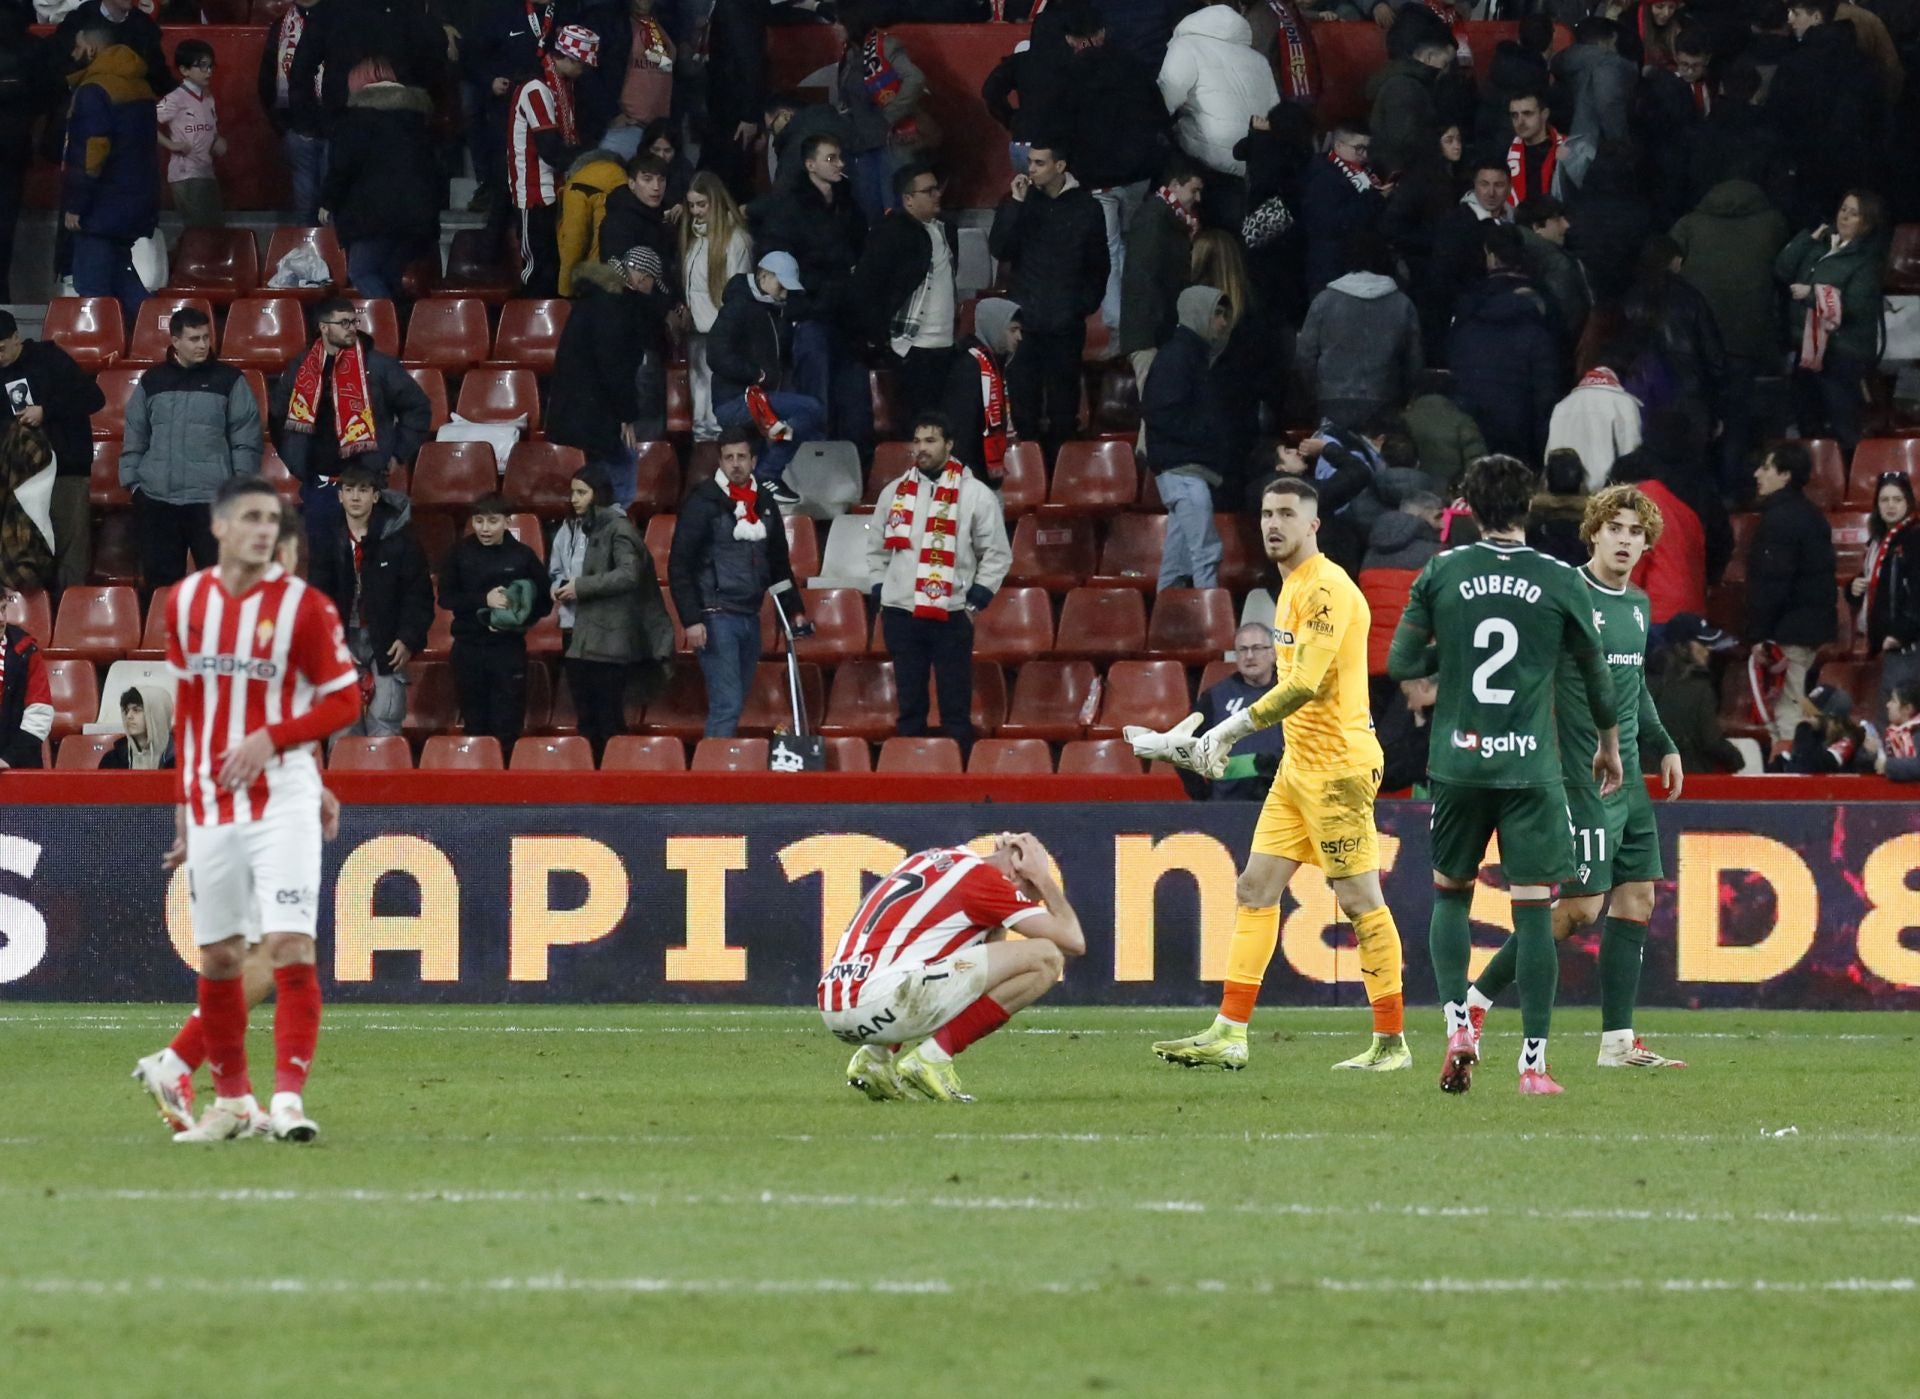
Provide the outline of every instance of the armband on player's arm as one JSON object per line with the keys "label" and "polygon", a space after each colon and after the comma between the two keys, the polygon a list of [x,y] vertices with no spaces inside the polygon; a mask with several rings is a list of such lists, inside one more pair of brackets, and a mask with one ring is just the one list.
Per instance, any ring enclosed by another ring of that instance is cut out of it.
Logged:
{"label": "armband on player's arm", "polygon": [[266,731],[277,752],[300,744],[322,740],[353,724],[360,715],[360,701],[357,688],[350,684],[322,697],[306,714],[269,726]]}
{"label": "armband on player's arm", "polygon": [[1334,659],[1332,648],[1303,644],[1296,647],[1292,667],[1286,676],[1280,678],[1271,690],[1243,712],[1250,718],[1249,732],[1270,728],[1314,698],[1319,692]]}

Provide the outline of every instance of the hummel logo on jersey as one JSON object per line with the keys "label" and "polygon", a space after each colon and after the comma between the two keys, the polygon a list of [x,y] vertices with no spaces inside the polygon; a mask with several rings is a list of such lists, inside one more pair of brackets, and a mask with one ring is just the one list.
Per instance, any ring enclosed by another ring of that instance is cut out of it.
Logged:
{"label": "hummel logo on jersey", "polygon": [[1465,733],[1455,730],[1451,737],[1452,746],[1463,751],[1478,751],[1483,758],[1512,755],[1524,757],[1538,749],[1538,738],[1530,734],[1479,735],[1470,731]]}
{"label": "hummel logo on jersey", "polygon": [[1604,629],[1605,623],[1605,618],[1601,610],[1595,609],[1592,615],[1596,628],[1600,629]]}
{"label": "hummel logo on jersey", "polygon": [[1639,605],[1633,606],[1633,615],[1639,628],[1644,634],[1647,629],[1647,625],[1643,611]]}

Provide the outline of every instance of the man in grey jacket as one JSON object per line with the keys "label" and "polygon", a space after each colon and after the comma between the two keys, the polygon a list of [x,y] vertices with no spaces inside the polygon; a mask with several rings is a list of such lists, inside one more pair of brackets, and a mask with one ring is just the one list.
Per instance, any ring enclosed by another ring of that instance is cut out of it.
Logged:
{"label": "man in grey jacket", "polygon": [[1419,318],[1415,307],[1394,279],[1395,256],[1381,235],[1365,231],[1351,236],[1345,248],[1347,272],[1314,296],[1296,343],[1296,369],[1303,385],[1316,395],[1319,416],[1341,426],[1357,427],[1381,410],[1406,404],[1424,364]]}
{"label": "man in grey jacket", "polygon": [[258,475],[263,445],[258,402],[241,371],[214,359],[211,319],[199,309],[181,308],[168,320],[171,343],[166,360],[145,372],[127,401],[119,469],[121,484],[132,493],[145,583],[148,587],[171,586],[185,576],[189,551],[196,567],[211,567],[217,562],[209,508],[217,490],[230,477]]}
{"label": "man in grey jacket", "polygon": [[[913,468],[883,489],[868,537],[868,567],[872,598],[878,606],[883,634],[895,667],[900,713],[898,731],[901,736],[923,736],[927,731],[930,670],[938,690],[942,732],[958,741],[964,754],[971,746],[973,616],[989,604],[1012,564],[1001,503],[995,493],[952,456],[951,429],[943,415],[928,412],[915,419],[912,444]],[[934,521],[951,521],[951,531],[928,531]]]}

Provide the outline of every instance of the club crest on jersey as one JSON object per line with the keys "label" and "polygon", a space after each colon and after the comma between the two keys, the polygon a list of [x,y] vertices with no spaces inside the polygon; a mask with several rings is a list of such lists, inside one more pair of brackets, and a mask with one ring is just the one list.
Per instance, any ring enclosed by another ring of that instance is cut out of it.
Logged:
{"label": "club crest on jersey", "polygon": [[270,618],[262,618],[256,628],[256,648],[266,648],[271,642],[276,630],[274,621]]}

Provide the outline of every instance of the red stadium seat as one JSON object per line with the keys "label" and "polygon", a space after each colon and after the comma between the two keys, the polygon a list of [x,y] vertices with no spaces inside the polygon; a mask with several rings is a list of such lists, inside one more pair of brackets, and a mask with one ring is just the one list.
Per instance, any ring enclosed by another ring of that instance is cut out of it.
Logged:
{"label": "red stadium seat", "polygon": [[103,439],[94,442],[89,485],[89,502],[96,510],[124,510],[131,506],[131,495],[119,482],[119,469],[120,442]]}
{"label": "red stadium seat", "polygon": [[1243,513],[1215,513],[1214,523],[1222,545],[1222,556],[1218,570],[1218,585],[1238,596],[1259,585],[1270,577],[1271,564],[1266,556],[1256,517]]}
{"label": "red stadium seat", "polygon": [[1122,739],[1109,738],[1071,741],[1063,746],[1058,770],[1061,775],[1140,775],[1144,765],[1133,753],[1130,745]]}
{"label": "red stadium seat", "polygon": [[139,645],[127,658],[137,660],[163,660],[167,649],[170,622],[168,612],[172,590],[171,586],[164,586],[154,590],[147,604],[146,619]]}
{"label": "red stadium seat", "polygon": [[336,231],[330,226],[280,226],[270,235],[262,268],[262,280],[270,283],[285,256],[303,243],[311,244],[322,254],[333,280],[329,285],[312,287],[274,288],[274,294],[293,297],[304,302],[316,301],[341,292],[349,286],[346,258]]}
{"label": "red stadium seat", "polygon": [[1733,537],[1733,551],[1723,576],[1723,581],[1745,582],[1753,538],[1757,530],[1760,517],[1756,511],[1743,511],[1730,514],[1729,518]]}
{"label": "red stadium seat", "polygon": [[1899,223],[1894,229],[1885,289],[1888,294],[1920,294],[1920,223]]}
{"label": "red stadium seat", "polygon": [[123,436],[125,406],[146,367],[122,365],[102,370],[95,379],[105,398],[105,406],[91,416],[91,433],[95,440],[118,440]]}
{"label": "red stadium seat", "polygon": [[96,516],[93,523],[90,581],[97,585],[138,587],[141,583],[141,551],[134,527],[134,518],[130,512]]}
{"label": "red stadium seat", "polygon": [[1031,738],[1010,739],[992,738],[977,741],[969,756],[967,770],[969,774],[999,776],[1051,775],[1054,769],[1049,745],[1045,741]]}
{"label": "red stadium seat", "polygon": [[1386,675],[1388,652],[1401,615],[1404,611],[1418,571],[1404,568],[1374,568],[1362,570],[1357,581],[1370,610],[1370,627],[1368,641],[1368,667],[1370,675]]}
{"label": "red stadium seat", "polygon": [[524,736],[515,744],[510,764],[510,771],[594,771],[591,743],[585,737],[574,736]]}
{"label": "red stadium seat", "polygon": [[19,626],[44,647],[52,636],[53,614],[48,593],[43,589],[12,591],[5,611],[0,614],[0,620]]}
{"label": "red stadium seat", "polygon": [[418,738],[447,731],[455,725],[458,715],[458,694],[450,666],[446,662],[414,660],[407,665],[407,708],[402,727],[408,738]]}
{"label": "red stadium seat", "polygon": [[1055,741],[1081,738],[1093,719],[1098,703],[1099,681],[1092,665],[1084,661],[1042,661],[1029,661],[1019,669],[1006,722],[999,727],[999,738],[1025,737]]}
{"label": "red stadium seat", "polygon": [[1106,541],[1102,546],[1098,571],[1089,581],[1090,586],[1131,588],[1151,593],[1157,585],[1167,529],[1167,516],[1160,514],[1129,513],[1116,516],[1108,524]]}
{"label": "red stadium seat", "polygon": [[42,338],[58,345],[72,357],[83,371],[93,375],[119,362],[126,353],[127,331],[119,302],[111,297],[76,297],[56,297],[48,304],[42,328]]}
{"label": "red stadium seat", "polygon": [[502,771],[504,766],[499,741],[491,736],[470,737],[440,734],[427,739],[421,754],[420,769],[424,771]]}
{"label": "red stadium seat", "polygon": [[1847,493],[1847,468],[1838,442],[1828,438],[1814,438],[1802,442],[1812,459],[1813,471],[1805,490],[1806,497],[1824,511],[1839,508]]}
{"label": "red stadium seat", "polygon": [[[662,441],[639,443],[634,498],[631,511],[643,517],[651,517],[675,512],[684,494],[678,457],[671,443]],[[660,576],[665,577],[664,567]]]}
{"label": "red stadium seat", "polygon": [[1235,674],[1238,668],[1233,661],[1215,660],[1207,663],[1203,668],[1195,696],[1202,696],[1215,685]]}
{"label": "red stadium seat", "polygon": [[[791,728],[790,688],[785,662],[761,661],[749,686],[737,731],[748,734],[770,734],[777,730]],[[818,723],[826,707],[826,686],[818,666],[803,663],[799,666],[802,697],[810,726]]]}
{"label": "red stadium seat", "polygon": [[1131,444],[1121,440],[1073,440],[1060,444],[1045,514],[1107,514],[1125,510],[1136,502],[1139,494],[1139,474]]}
{"label": "red stadium seat", "polygon": [[1862,571],[1870,536],[1871,513],[1866,511],[1851,512],[1828,510],[1827,516],[1836,557],[1836,574],[1838,578],[1851,579]]}
{"label": "red stadium seat", "polygon": [[444,373],[439,369],[425,366],[407,366],[408,373],[427,396],[431,413],[430,424],[435,433],[450,421],[450,409]]}
{"label": "red stadium seat", "polygon": [[503,482],[503,492],[514,510],[529,510],[544,519],[561,519],[568,513],[571,477],[585,464],[584,455],[577,449],[552,443],[522,440],[515,445],[509,457]]}
{"label": "red stadium seat", "polygon": [[449,442],[429,441],[421,446],[415,465],[410,495],[416,510],[463,513],[475,498],[499,490],[500,479],[492,447],[484,442]]}
{"label": "red stadium seat", "polygon": [[988,606],[974,618],[973,654],[978,659],[1014,665],[1046,654],[1052,649],[1054,636],[1050,598],[1045,590],[1035,587],[1002,587]]}
{"label": "red stadium seat", "polygon": [[1012,585],[1032,585],[1057,594],[1081,586],[1096,568],[1094,534],[1091,521],[1085,518],[1045,519],[1029,514],[1018,521],[1011,543],[1012,563],[1005,583]]}
{"label": "red stadium seat", "polygon": [[690,372],[686,364],[677,362],[668,364],[666,376],[666,414],[668,434],[673,437],[684,438],[691,435],[693,429]]}
{"label": "red stadium seat", "polygon": [[689,660],[677,660],[667,687],[646,707],[644,721],[646,729],[687,741],[696,741],[703,736],[709,711],[703,675],[697,664]]}
{"label": "red stadium seat", "polygon": [[1039,444],[1028,439],[1009,444],[1004,464],[1005,473],[999,492],[1004,513],[1010,517],[1032,513],[1044,503],[1047,486],[1046,466]]}
{"label": "red stadium seat", "polygon": [[878,506],[881,492],[912,467],[911,444],[901,441],[880,441],[875,444],[874,454],[868,472],[863,503]]}
{"label": "red stadium seat", "polygon": [[1149,656],[1174,658],[1195,665],[1219,658],[1232,648],[1236,621],[1231,596],[1225,589],[1166,589],[1157,594],[1146,638],[1146,652]]}
{"label": "red stadium seat", "polygon": [[436,296],[473,298],[492,306],[504,306],[520,288],[517,271],[496,235],[487,228],[466,228],[455,232],[449,245],[445,271],[436,290]]}
{"label": "red stadium seat", "polygon": [[531,436],[538,436],[541,420],[538,380],[528,369],[481,365],[473,368],[463,378],[455,409],[458,415],[471,422],[509,423],[523,419],[526,432]]}
{"label": "red stadium seat", "polygon": [[1177,660],[1115,661],[1106,674],[1102,703],[1097,718],[1088,731],[1089,739],[1119,738],[1126,725],[1137,724],[1162,732],[1183,720],[1192,709],[1185,666]]}
{"label": "red stadium seat", "polygon": [[221,359],[237,367],[252,368],[276,375],[303,355],[310,342],[300,301],[290,297],[274,296],[236,300],[228,314],[221,349]]}
{"label": "red stadium seat", "polygon": [[127,358],[131,364],[150,365],[164,361],[171,346],[170,319],[176,310],[195,309],[212,318],[213,310],[211,302],[203,296],[171,293],[163,293],[148,298],[142,303],[132,326]]}
{"label": "red stadium seat", "polygon": [[[452,640],[452,614],[443,607],[436,606],[423,650],[419,654],[419,658],[428,661],[445,661],[450,655]],[[439,565],[446,554],[444,550],[437,553],[429,552],[428,557],[432,564]]]}
{"label": "red stadium seat", "polygon": [[654,563],[656,573],[664,591],[667,586],[669,574],[669,562],[672,538],[677,524],[677,516],[670,514],[656,514],[646,521],[643,537]]}
{"label": "red stadium seat", "polygon": [[1141,421],[1139,394],[1134,372],[1130,364],[1123,361],[1105,366],[1099,373],[1094,401],[1092,405],[1092,418],[1095,429],[1102,433],[1118,433],[1130,438],[1138,431]]}
{"label": "red stadium seat", "polygon": [[821,557],[815,521],[810,516],[783,512],[783,522],[786,530],[791,571],[797,586],[804,587],[806,580],[819,575]]}
{"label": "red stadium seat", "polygon": [[690,767],[694,772],[765,772],[768,768],[769,740],[763,737],[737,737],[733,738],[703,738],[697,744]]}
{"label": "red stadium seat", "polygon": [[684,772],[687,767],[686,751],[681,740],[665,735],[617,735],[608,740],[602,758],[601,771],[633,771]]}
{"label": "red stadium seat", "polygon": [[50,657],[46,661],[47,679],[55,715],[50,737],[55,743],[93,722],[99,713],[100,703],[97,672],[92,661],[86,659]]}
{"label": "red stadium seat", "polygon": [[898,702],[892,661],[858,657],[836,668],[824,716],[818,727],[821,733],[830,736],[849,736],[871,741],[879,741],[894,734],[898,726]]}
{"label": "red stadium seat", "polygon": [[[868,622],[863,595],[855,588],[806,590],[802,595],[808,617],[815,629],[813,636],[798,638],[794,651],[801,661],[829,667],[867,654]],[[980,654],[978,632],[976,632],[976,655]]]}
{"label": "red stadium seat", "polygon": [[258,247],[251,229],[237,228],[191,227],[184,229],[172,255],[169,289],[201,296],[220,306],[252,293],[261,283]]}
{"label": "red stadium seat", "polygon": [[395,735],[374,737],[348,736],[335,740],[327,759],[327,769],[334,772],[355,771],[410,771],[413,766],[411,750],[405,738]]}
{"label": "red stadium seat", "polygon": [[269,419],[269,396],[265,376],[259,368],[250,368],[242,369],[242,375],[254,395],[262,424],[265,425]]}
{"label": "red stadium seat", "polygon": [[393,301],[382,298],[353,297],[358,328],[371,337],[376,351],[397,359],[400,353],[401,340],[397,313]]}
{"label": "red stadium seat", "polygon": [[[300,482],[292,476],[283,459],[268,440],[263,445],[260,474],[263,480],[274,486],[283,499],[297,504],[300,494]],[[389,485],[404,492],[404,483],[397,485],[390,480]]]}
{"label": "red stadium seat", "polygon": [[1872,510],[1880,476],[1889,473],[1903,474],[1913,481],[1920,481],[1920,438],[1874,438],[1860,442],[1853,458],[1845,506],[1851,509]]}
{"label": "red stadium seat", "polygon": [[1140,654],[1147,646],[1147,612],[1142,594],[1128,589],[1083,587],[1070,590],[1063,605],[1053,651],[1062,657],[1110,660]]}
{"label": "red stadium seat", "polygon": [[[545,536],[538,517],[530,512],[517,512],[507,517],[507,531],[514,539],[530,548],[543,564],[546,560],[546,549]],[[534,633],[529,633],[529,645],[533,645]],[[541,623],[536,623],[536,630],[540,627]]]}
{"label": "red stadium seat", "polygon": [[959,744],[954,739],[947,737],[893,737],[885,740],[881,745],[876,771],[880,773],[935,773],[958,774],[964,771]]}
{"label": "red stadium seat", "polygon": [[571,311],[571,303],[564,299],[510,299],[502,308],[491,357],[497,362],[519,366],[542,376],[552,374],[558,343]]}
{"label": "red stadium seat", "polygon": [[122,658],[140,644],[141,620],[137,595],[130,586],[74,586],[64,591],[50,643],[45,648],[49,656],[64,656],[103,664]]}
{"label": "red stadium seat", "polygon": [[410,318],[402,357],[408,362],[438,369],[445,373],[461,373],[485,359],[489,350],[489,337],[485,302],[477,298],[437,296],[415,303]]}
{"label": "red stadium seat", "polygon": [[66,771],[97,771],[103,758],[121,738],[116,734],[72,734],[58,741],[55,769]]}
{"label": "red stadium seat", "polygon": [[899,435],[899,396],[896,378],[889,369],[869,369],[869,398],[876,433],[885,438]]}
{"label": "red stadium seat", "polygon": [[827,771],[867,773],[872,771],[872,755],[870,745],[862,738],[850,736],[824,736],[822,741]]}

